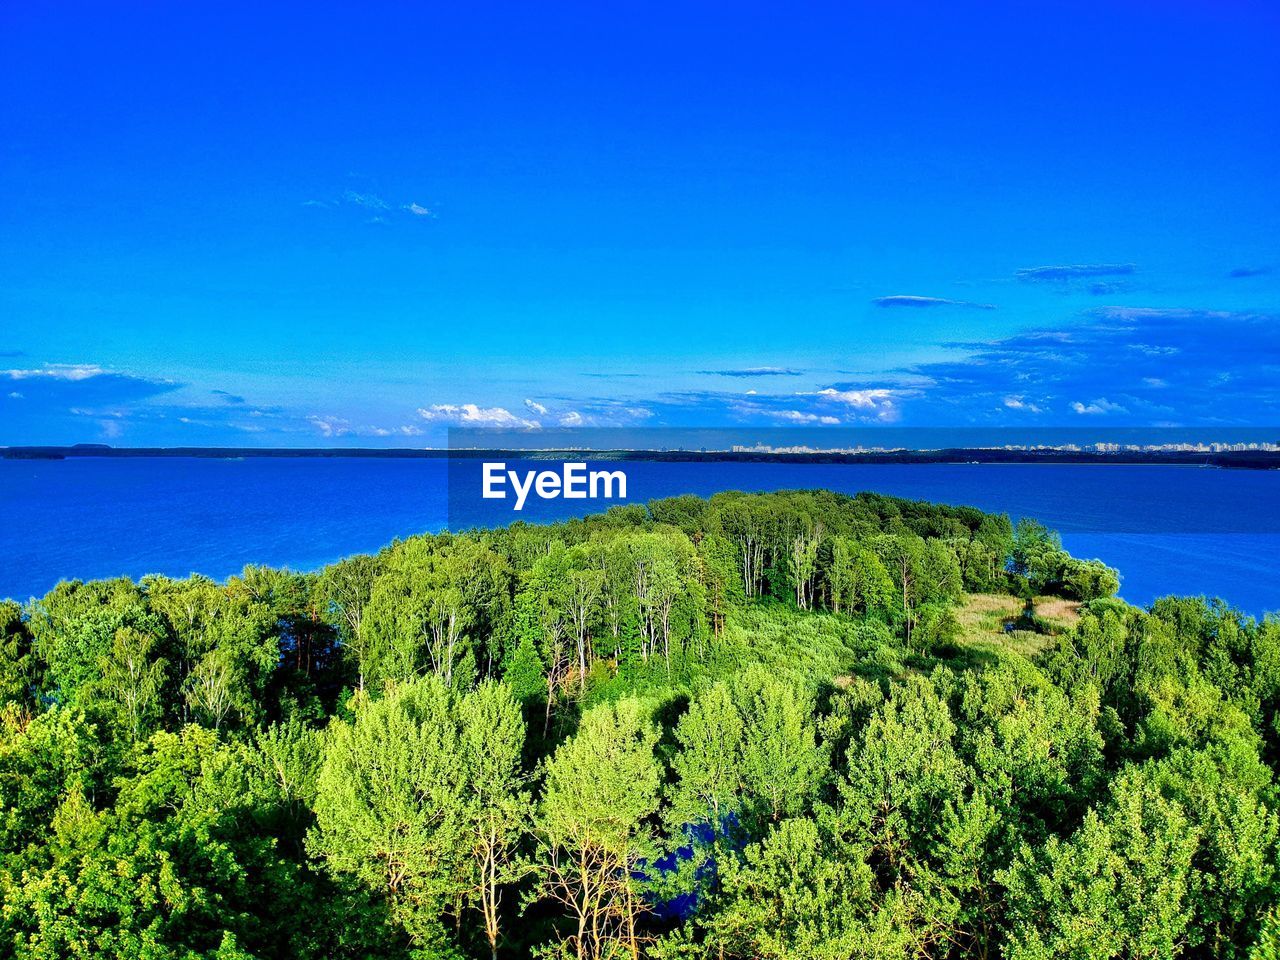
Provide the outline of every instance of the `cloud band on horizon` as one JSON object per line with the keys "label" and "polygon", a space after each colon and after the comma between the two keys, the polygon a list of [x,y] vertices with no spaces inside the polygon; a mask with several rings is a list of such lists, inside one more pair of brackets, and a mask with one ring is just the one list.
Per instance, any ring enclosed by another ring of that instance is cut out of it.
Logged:
{"label": "cloud band on horizon", "polygon": [[955,307],[986,310],[995,310],[996,305],[964,300],[912,295],[894,295],[875,298],[870,302],[881,308],[895,308],[899,307],[914,308]]}
{"label": "cloud band on horizon", "polygon": [[1111,264],[1075,264],[1042,266],[1017,269],[1014,276],[1022,282],[1057,282],[1132,275],[1136,272],[1136,265],[1132,263],[1115,263]]}
{"label": "cloud band on horizon", "polygon": [[707,369],[699,370],[698,374],[736,378],[770,377],[783,376],[801,376],[804,371],[792,368],[769,366],[732,369]]}

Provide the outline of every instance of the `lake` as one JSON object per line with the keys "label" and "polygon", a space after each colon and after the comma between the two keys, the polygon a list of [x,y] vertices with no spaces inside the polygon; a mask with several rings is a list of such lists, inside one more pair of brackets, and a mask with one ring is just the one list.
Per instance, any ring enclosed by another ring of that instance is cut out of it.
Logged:
{"label": "lake", "polygon": [[[0,595],[21,599],[41,595],[62,579],[200,572],[221,579],[251,562],[309,570],[352,553],[373,551],[395,538],[454,527],[555,519],[602,510],[608,502],[549,500],[514,514],[508,502],[479,499],[479,463],[427,459],[307,458],[249,458],[238,460],[169,457],[128,459],[0,460]],[[852,494],[864,490],[1035,517],[1062,532],[1065,546],[1077,556],[1100,558],[1122,571],[1122,597],[1140,605],[1167,593],[1218,595],[1253,615],[1280,608],[1280,473],[1156,465],[798,464],[718,462],[664,463],[638,462],[611,465],[627,471],[630,500],[732,489],[767,490],[821,487]]]}

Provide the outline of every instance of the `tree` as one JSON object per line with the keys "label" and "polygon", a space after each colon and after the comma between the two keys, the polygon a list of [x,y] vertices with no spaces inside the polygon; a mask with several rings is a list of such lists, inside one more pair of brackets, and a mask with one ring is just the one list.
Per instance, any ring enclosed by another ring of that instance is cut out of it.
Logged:
{"label": "tree", "polygon": [[0,864],[8,863],[19,869],[23,850],[46,843],[49,823],[58,805],[67,794],[78,791],[92,797],[102,788],[102,756],[105,751],[96,725],[89,720],[82,708],[57,706],[33,716],[17,703],[0,705],[0,809],[5,813],[0,819]]}
{"label": "tree", "polygon": [[571,624],[567,586],[570,563],[568,550],[557,540],[535,561],[515,602],[516,633],[518,638],[517,650],[528,641],[535,645],[546,683],[546,696],[544,718],[544,735],[549,731],[557,690],[564,685],[571,669],[572,660],[569,651]]}
{"label": "tree", "polygon": [[1049,593],[1061,588],[1064,564],[1071,558],[1062,549],[1060,536],[1033,519],[1023,517],[1015,528],[1011,550],[1011,568],[1013,573],[1026,579],[1034,593]]}
{"label": "tree", "polygon": [[157,638],[152,634],[127,626],[116,631],[110,654],[100,660],[101,682],[105,695],[118,705],[124,727],[134,741],[142,739],[150,726],[158,719],[163,706],[160,696],[165,680],[166,661],[156,656]]}
{"label": "tree", "polygon": [[563,942],[579,960],[602,960],[623,950],[634,958],[640,957],[641,935],[637,923],[643,908],[635,876],[638,865],[651,851],[652,829],[647,820],[657,811],[661,772],[652,752],[658,735],[636,700],[625,700],[588,710],[576,735],[558,748],[548,764],[545,787],[538,815],[540,891],[569,911],[574,926]]}
{"label": "tree", "polygon": [[18,604],[8,600],[0,602],[0,702],[30,703],[37,679],[38,663],[32,647],[32,639]]}
{"label": "tree", "polygon": [[587,672],[592,655],[591,632],[603,588],[604,575],[601,571],[587,566],[588,560],[584,551],[579,549],[572,552],[574,567],[568,571],[566,590],[569,619],[577,650],[579,674],[579,693],[585,695]]}
{"label": "tree", "polygon": [[723,536],[710,533],[703,537],[698,547],[707,602],[707,610],[713,632],[717,637],[723,632],[730,610],[744,599],[743,583],[736,569],[736,556],[733,544]]}
{"label": "tree", "polygon": [[315,805],[316,825],[307,848],[339,874],[350,874],[387,898],[393,916],[417,947],[436,950],[449,942],[444,920],[466,894],[469,884],[472,841],[460,729],[452,707],[451,694],[441,677],[430,675],[391,689],[385,699],[362,702],[352,723],[333,723],[326,740]]}
{"label": "tree", "polygon": [[887,613],[894,596],[894,583],[879,556],[869,549],[853,540],[840,537],[833,541],[828,579],[832,612],[871,615]]}
{"label": "tree", "polygon": [[611,648],[608,652],[616,663],[621,663],[626,648],[638,628],[638,614],[636,598],[631,588],[632,576],[632,559],[624,537],[598,537],[591,542],[592,557],[602,576],[600,598],[604,623]]}
{"label": "tree", "polygon": [[1262,928],[1253,946],[1248,955],[1248,960],[1280,960],[1280,908],[1272,908],[1262,919]]}
{"label": "tree", "polygon": [[17,955],[35,958],[103,956],[172,958],[230,956],[277,956],[292,952],[296,932],[320,921],[311,881],[299,867],[282,858],[254,820],[263,798],[255,792],[240,748],[220,743],[213,732],[191,724],[180,733],[158,732],[132,752],[130,765],[116,777],[114,802],[99,810],[85,781],[73,781],[47,810],[48,826],[40,847],[30,847],[22,858],[0,858],[0,887],[4,892],[5,941]]}
{"label": "tree", "polygon": [[127,627],[157,639],[166,633],[162,619],[149,609],[145,595],[131,581],[120,580],[85,582],[74,581],[61,583],[33,607],[28,624],[32,634],[34,650],[44,665],[41,694],[51,700],[67,704],[82,703],[89,707],[103,694],[99,682],[103,663],[111,658],[118,631]]}
{"label": "tree", "polygon": [[1078,560],[1070,558],[1064,563],[1061,575],[1063,592],[1083,602],[1113,596],[1120,589],[1119,573],[1099,560]]}
{"label": "tree", "polygon": [[267,711],[267,693],[283,657],[283,637],[305,595],[304,586],[293,579],[257,568],[246,568],[246,578],[232,578],[225,587],[197,575],[182,581],[153,576],[145,580],[148,604],[164,618],[170,640],[165,645],[172,688],[183,693],[175,712],[183,723],[195,717],[219,727],[233,715],[251,724]]}
{"label": "tree", "polygon": [[958,747],[985,795],[1000,813],[1005,862],[1013,858],[1018,841],[1040,843],[1061,824],[1078,822],[1105,782],[1104,741],[1097,728],[1099,707],[1096,688],[1084,686],[1072,697],[1029,664],[1013,661],[962,678],[956,721]]}
{"label": "tree", "polygon": [[620,540],[626,556],[625,566],[628,571],[639,630],[641,660],[645,662],[661,653],[666,669],[670,672],[673,654],[684,651],[681,645],[694,638],[701,627],[705,608],[705,597],[698,575],[697,555],[692,545],[682,533],[671,528],[660,528],[654,531],[625,537]]}
{"label": "tree", "polygon": [[482,662],[489,671],[494,666],[494,645],[507,628],[509,570],[500,557],[472,537],[420,537],[397,544],[384,558],[383,569],[374,581],[360,621],[367,663],[363,670],[366,680],[408,680],[427,670],[441,675],[449,686],[466,686]]}
{"label": "tree", "polygon": [[354,661],[360,690],[364,689],[369,656],[369,638],[364,629],[364,613],[371,596],[374,583],[380,569],[380,564],[377,558],[366,555],[356,555],[324,568],[315,586],[322,601],[326,617],[340,628],[343,647]]}
{"label": "tree", "polygon": [[784,816],[797,814],[805,809],[818,785],[824,762],[812,715],[813,703],[809,693],[756,667],[743,672],[735,686],[735,699],[742,714],[743,737],[740,767],[744,788],[753,802],[753,819],[778,821]]}
{"label": "tree", "polygon": [[672,761],[677,780],[673,791],[670,818],[675,827],[710,822],[715,830],[721,829],[727,816],[738,812],[743,786],[740,772],[744,746],[744,721],[728,685],[722,682],[709,687],[694,699],[676,727],[675,736],[680,748]]}
{"label": "tree", "polygon": [[[160,576],[146,577],[143,582],[149,608],[163,618],[173,639],[169,652],[170,668],[175,686],[180,690],[186,686],[189,676],[199,661],[218,644],[214,634],[220,620],[228,614],[231,604],[226,590],[207,577],[194,575],[181,581]],[[180,715],[184,722],[189,716],[183,711]]]}
{"label": "tree", "polygon": [[913,929],[915,906],[911,893],[895,894],[877,903],[865,850],[844,843],[820,824],[807,818],[793,818],[775,825],[765,839],[746,848],[741,859],[726,860],[717,911],[705,921],[709,929],[707,955],[758,960],[837,960],[849,957],[901,957],[919,955],[920,945]]}
{"label": "tree", "polygon": [[952,547],[960,563],[964,589],[973,592],[991,592],[1003,589],[1006,585],[1007,543],[1001,544],[1001,538],[989,539],[981,535],[976,535],[971,539],[953,540]]}
{"label": "tree", "polygon": [[737,548],[744,593],[748,599],[759,596],[764,586],[766,557],[774,535],[775,519],[764,499],[730,495],[712,499],[715,506],[715,529],[735,544]]}
{"label": "tree", "polygon": [[503,679],[519,702],[527,706],[545,696],[547,684],[546,677],[533,637],[528,633],[524,633],[504,669]]}
{"label": "tree", "polygon": [[[199,576],[62,584],[30,605],[0,604],[0,960],[90,955],[222,960],[545,956],[825,960],[1048,960],[1052,958],[1274,960],[1280,940],[1280,818],[1274,776],[1280,749],[1280,619],[1248,617],[1219,600],[1165,597],[1142,611],[1113,597],[1113,570],[1068,556],[1050,531],[978,512],[877,496],[795,491],[658,502],[558,524],[415,538],[313,575],[252,566],[222,584]],[[998,639],[998,617],[956,605],[965,589],[1034,597],[1035,585],[1081,599],[1077,623],[1053,632],[1034,659]]]}
{"label": "tree", "polygon": [[1123,784],[1102,814],[1091,812],[1068,842],[1052,836],[1040,852],[1025,848],[1012,868],[1001,877],[1008,890],[1009,914],[1006,955],[1012,960],[1042,960],[1059,957],[1104,960],[1117,956],[1172,958],[1179,955],[1192,914],[1188,897],[1196,835],[1179,806],[1142,783]]}
{"label": "tree", "polygon": [[232,711],[234,704],[233,686],[234,681],[232,668],[223,656],[211,655],[204,657],[189,675],[186,687],[186,701],[203,718],[212,723],[215,730],[220,728]]}
{"label": "tree", "polygon": [[1200,750],[1181,749],[1162,761],[1137,766],[1123,773],[1118,794],[1150,788],[1178,804],[1196,837],[1187,901],[1193,913],[1189,934],[1214,956],[1231,955],[1237,946],[1260,938],[1266,911],[1275,905],[1280,877],[1280,816],[1270,801],[1271,773],[1255,752],[1242,743],[1228,750],[1215,746]]}
{"label": "tree", "polygon": [[818,551],[822,540],[823,530],[821,523],[813,525],[805,523],[791,536],[787,557],[788,567],[794,590],[794,599],[798,609],[809,609],[815,600]]}
{"label": "tree", "polygon": [[459,702],[462,759],[468,790],[467,817],[472,859],[468,897],[480,910],[492,958],[496,958],[501,937],[500,912],[504,887],[521,879],[533,868],[519,853],[519,845],[528,828],[530,799],[520,766],[525,730],[519,704],[505,685],[486,681]]}
{"label": "tree", "polygon": [[899,607],[905,626],[905,638],[909,647],[912,640],[912,630],[915,618],[915,609],[921,601],[921,578],[925,569],[924,541],[913,535],[886,535],[876,539],[874,547],[893,580],[898,597]]}

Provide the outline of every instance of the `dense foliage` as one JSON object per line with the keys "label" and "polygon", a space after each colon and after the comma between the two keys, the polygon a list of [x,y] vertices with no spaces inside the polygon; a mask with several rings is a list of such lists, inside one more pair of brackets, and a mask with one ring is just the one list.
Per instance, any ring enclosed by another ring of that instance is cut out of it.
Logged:
{"label": "dense foliage", "polygon": [[[202,577],[62,583],[41,600],[0,607],[0,958],[498,957],[919,958],[1280,958],[1279,817],[1273,771],[1280,760],[1280,621],[1249,619],[1215,601],[1167,598],[1142,611],[1115,600],[1116,572],[1067,555],[1051,531],[979,512],[872,496],[806,492],[677,498],[561,524],[412,538],[309,574],[253,567],[221,584]],[[965,618],[975,596],[996,594],[1015,611],[1003,629],[977,640]],[[1048,595],[1072,600],[1070,622],[1045,617],[1036,605]]]}

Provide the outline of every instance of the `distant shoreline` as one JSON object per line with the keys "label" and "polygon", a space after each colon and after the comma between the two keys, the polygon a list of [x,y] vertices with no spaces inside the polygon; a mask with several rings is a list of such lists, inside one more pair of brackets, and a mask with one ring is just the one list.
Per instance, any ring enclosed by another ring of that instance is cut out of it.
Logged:
{"label": "distant shoreline", "polygon": [[1182,465],[1240,469],[1280,469],[1280,451],[1183,451],[1161,450],[1104,451],[1053,449],[952,448],[931,450],[817,451],[807,452],[656,450],[634,449],[558,449],[326,448],[118,447],[85,444],[70,446],[15,446],[0,448],[0,460],[58,460],[72,458],[196,458],[219,459],[262,458],[478,459],[513,458],[530,460],[579,458],[599,461],[804,463],[827,464],[1013,464]]}

